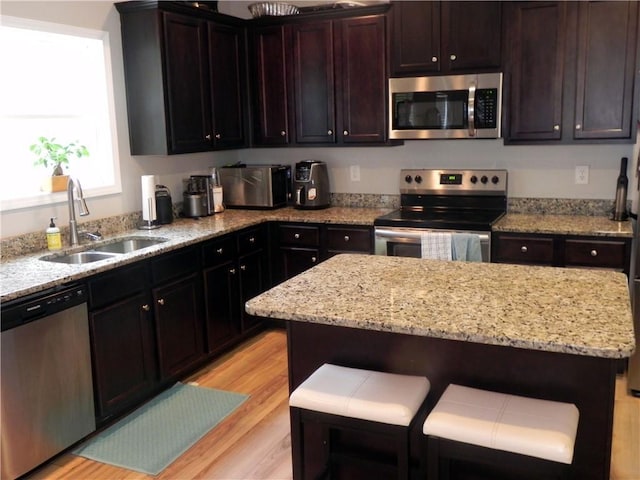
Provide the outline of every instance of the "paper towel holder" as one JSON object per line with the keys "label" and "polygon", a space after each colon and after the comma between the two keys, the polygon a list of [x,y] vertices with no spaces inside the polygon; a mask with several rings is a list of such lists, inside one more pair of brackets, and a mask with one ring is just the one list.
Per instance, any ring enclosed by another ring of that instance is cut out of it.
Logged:
{"label": "paper towel holder", "polygon": [[[161,226],[156,220],[146,219],[142,218],[140,223],[139,223],[137,228],[143,230],[151,230],[160,228]],[[151,198],[147,198],[148,202],[149,210],[147,211],[151,212],[153,207],[153,202]]]}

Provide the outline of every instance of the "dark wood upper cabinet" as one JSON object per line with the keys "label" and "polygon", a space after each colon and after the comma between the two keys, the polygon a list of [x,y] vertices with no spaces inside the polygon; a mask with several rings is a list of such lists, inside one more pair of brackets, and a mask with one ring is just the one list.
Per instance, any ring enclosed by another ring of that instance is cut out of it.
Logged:
{"label": "dark wood upper cabinet", "polygon": [[125,2],[116,4],[121,16],[121,24],[131,151],[132,155],[174,154],[207,151],[224,148],[247,146],[246,117],[245,27],[241,19],[210,13],[205,14],[198,9],[181,5],[177,2]]}
{"label": "dark wood upper cabinet", "polygon": [[253,143],[257,145],[285,145],[290,142],[291,136],[290,114],[289,107],[291,103],[289,97],[292,84],[287,67],[287,53],[290,47],[289,42],[289,29],[282,25],[271,25],[253,28],[251,33],[252,57],[251,55],[253,103]]}
{"label": "dark wood upper cabinet", "polygon": [[637,120],[637,99],[633,95],[636,81],[635,70],[638,60],[638,3],[634,1],[584,2],[506,2],[504,8],[506,56],[505,61],[505,114],[503,118],[506,143],[534,143],[631,142],[635,140],[632,127]]}
{"label": "dark wood upper cabinet", "polygon": [[501,18],[502,10],[500,2],[489,1],[475,2],[400,1],[393,3],[392,11],[391,62],[391,76],[412,76],[445,73],[496,71],[501,68]]}
{"label": "dark wood upper cabinet", "polygon": [[638,38],[638,1],[592,1],[578,3],[578,37],[574,138],[579,139],[621,138],[632,139],[632,114],[635,72]]}

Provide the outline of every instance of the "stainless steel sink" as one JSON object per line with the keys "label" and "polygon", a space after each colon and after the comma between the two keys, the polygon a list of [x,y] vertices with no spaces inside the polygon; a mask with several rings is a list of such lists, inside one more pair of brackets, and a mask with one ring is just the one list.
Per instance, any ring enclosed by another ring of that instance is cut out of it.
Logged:
{"label": "stainless steel sink", "polygon": [[82,264],[94,262],[115,257],[116,254],[104,252],[90,251],[72,253],[64,255],[51,255],[39,258],[41,260],[58,263],[73,264]]}
{"label": "stainless steel sink", "polygon": [[161,238],[142,238],[132,237],[130,238],[125,238],[109,243],[92,248],[92,251],[99,252],[105,252],[119,254],[129,253],[140,249],[156,245],[167,241],[167,239]]}

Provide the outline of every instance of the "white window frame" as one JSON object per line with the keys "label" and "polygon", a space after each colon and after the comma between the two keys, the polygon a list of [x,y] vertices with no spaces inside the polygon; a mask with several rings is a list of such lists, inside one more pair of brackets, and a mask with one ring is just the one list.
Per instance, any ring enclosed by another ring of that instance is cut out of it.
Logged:
{"label": "white window frame", "polygon": [[[122,193],[120,167],[114,88],[114,82],[111,59],[111,49],[109,32],[24,18],[0,15],[0,25],[9,27],[20,28],[101,40],[104,52],[105,82],[107,90],[109,125],[111,132],[110,140],[112,156],[113,184],[92,188],[83,188],[83,193],[86,198],[96,197]],[[31,196],[12,199],[3,199],[0,204],[0,210],[5,211],[63,203],[67,201],[67,192],[54,192],[52,193],[42,193]],[[1,167],[6,171],[11,171],[10,164]],[[11,163],[11,159],[5,158],[4,161]],[[6,69],[3,74],[7,74]]]}

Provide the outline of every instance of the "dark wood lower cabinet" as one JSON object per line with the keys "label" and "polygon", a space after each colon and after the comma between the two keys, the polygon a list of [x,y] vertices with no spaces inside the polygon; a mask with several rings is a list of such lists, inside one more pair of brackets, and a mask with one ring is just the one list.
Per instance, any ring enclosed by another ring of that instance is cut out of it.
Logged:
{"label": "dark wood lower cabinet", "polygon": [[205,269],[203,273],[206,305],[207,351],[212,353],[227,345],[240,334],[240,325],[237,313],[238,294],[236,286],[234,264],[231,260],[210,268]]}

